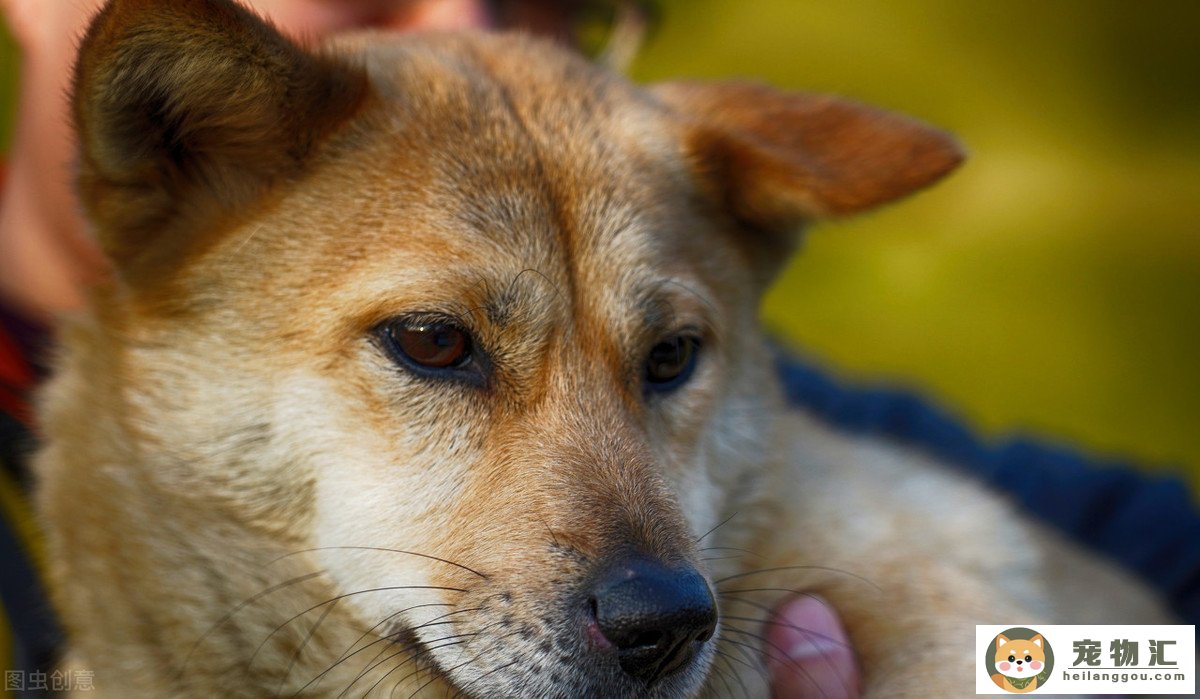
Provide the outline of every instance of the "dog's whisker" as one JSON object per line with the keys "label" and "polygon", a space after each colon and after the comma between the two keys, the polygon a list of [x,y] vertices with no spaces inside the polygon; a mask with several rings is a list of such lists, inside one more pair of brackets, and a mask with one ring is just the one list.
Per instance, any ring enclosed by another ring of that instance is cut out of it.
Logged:
{"label": "dog's whisker", "polygon": [[[715,650],[717,654],[727,658],[729,661],[736,662],[757,674],[763,681],[766,686],[770,687],[770,677],[760,663],[754,662],[753,656],[747,655],[744,648],[744,644],[737,644],[727,638],[721,638]],[[721,650],[719,644],[729,644],[737,648],[744,657],[739,657]],[[751,658],[749,661],[745,658]]]}
{"label": "dog's whisker", "polygon": [[321,624],[336,607],[337,602],[327,607],[309,630],[302,642],[292,655],[290,660],[281,678],[275,694],[277,699],[282,696],[283,689],[286,682],[304,650]]}
{"label": "dog's whisker", "polygon": [[[468,665],[472,663],[479,658],[486,654],[488,649],[485,648],[473,657],[441,673],[448,678],[452,672]],[[409,699],[413,699],[418,694],[428,686],[438,679],[438,674],[434,673],[430,679],[415,690]],[[402,678],[399,684],[406,678]]]}
{"label": "dog's whisker", "polygon": [[[452,695],[452,699],[459,697],[464,696],[466,692],[466,688],[498,670],[504,668],[496,668],[482,676],[473,680],[466,685],[457,688],[457,691]],[[496,638],[491,641],[492,646],[498,645],[503,640],[522,633],[519,631],[515,631]],[[487,647],[476,659],[480,657],[492,647]],[[489,626],[487,630],[498,625],[494,623]]]}
{"label": "dog's whisker", "polygon": [[[735,615],[723,615],[722,618],[790,628],[805,634],[848,649],[853,649],[850,644],[835,637],[787,622],[779,621],[770,616],[763,618],[746,617]],[[772,614],[772,610],[765,605],[742,599],[736,599],[736,601],[756,607],[768,614]]]}
{"label": "dog's whisker", "polygon": [[459,693],[455,695],[455,697],[466,696],[466,687],[473,685],[491,675],[508,668],[518,663],[520,661],[515,660],[492,669],[469,683],[459,690]]}
{"label": "dog's whisker", "polygon": [[540,520],[550,536],[556,547],[561,547],[561,545],[557,538],[557,537],[549,525],[541,515],[539,515],[539,520]]}
{"label": "dog's whisker", "polygon": [[732,698],[734,695],[732,688],[728,681],[725,671],[717,664],[717,660],[721,659],[719,656],[715,656],[709,670],[709,676],[720,681],[725,690],[725,696]]}
{"label": "dog's whisker", "polygon": [[[425,603],[427,604],[416,605],[402,609],[389,615],[365,631],[344,651],[343,657],[353,649],[369,635],[377,629],[403,613],[417,609],[439,606],[443,607],[455,605],[448,603]],[[478,610],[480,608],[476,607],[447,613],[441,616],[448,616],[452,614]],[[386,637],[395,634],[385,634]]]}
{"label": "dog's whisker", "polygon": [[[338,659],[321,673],[321,677],[358,654],[368,650],[377,645],[383,644],[377,653],[365,662],[366,669],[356,675],[356,681],[366,675],[383,653],[387,651],[390,644],[394,645],[400,637],[405,635],[408,631],[403,629],[380,637],[343,657]],[[410,641],[406,647],[411,647],[417,641]]]}
{"label": "dog's whisker", "polygon": [[[341,693],[337,695],[337,699],[343,699],[355,685],[374,670],[392,659],[408,654],[410,657],[403,659],[400,663],[372,685],[362,696],[367,696],[391,673],[423,654],[433,650],[456,645],[466,642],[470,637],[478,635],[479,631],[474,633],[452,635],[429,641],[427,645],[419,640],[414,640],[401,646],[399,650],[378,661],[371,664],[359,673]],[[433,646],[444,641],[451,641],[442,645]]]}
{"label": "dog's whisker", "polygon": [[730,581],[776,572],[797,571],[819,571],[835,573],[849,577],[869,585],[877,591],[883,593],[883,589],[873,581],[863,576],[845,570],[819,565],[798,565],[794,566],[781,566],[756,570],[735,574],[713,581],[714,587]]}
{"label": "dog's whisker", "polygon": [[[409,658],[405,659],[388,673],[393,672],[409,662],[417,662],[420,658],[434,650],[430,644],[443,642],[455,638],[463,639],[451,645],[466,642],[472,638],[483,634],[500,625],[500,621],[495,621],[476,632],[470,633],[445,636],[428,642],[423,642],[415,636],[415,632],[421,630],[431,623],[439,620],[456,612],[451,612],[430,620],[411,629],[403,629],[369,645],[374,644],[392,637],[406,634],[413,635],[413,639],[401,647],[400,651],[386,657],[382,660],[377,660],[387,649],[386,645],[368,662],[369,666],[360,673],[351,684],[356,682],[376,668],[394,658],[410,651],[415,647],[418,651]],[[384,678],[376,682],[377,686]],[[444,645],[437,648],[448,647]]]}
{"label": "dog's whisker", "polygon": [[[402,636],[411,635],[420,630],[432,625],[447,617],[458,614],[479,611],[480,608],[468,608],[444,613],[412,628],[400,628],[391,633],[386,634],[358,649],[345,658],[334,663],[334,667],[354,655],[367,650],[373,646],[383,644],[377,653],[366,662],[367,667],[355,677],[355,681],[359,680],[380,664],[395,656],[389,656],[382,661],[378,662],[380,657],[388,650],[388,643],[394,643]],[[420,640],[413,636],[411,640],[400,647],[404,649],[411,649],[415,646],[420,648]],[[445,640],[452,637],[448,636],[438,640]],[[489,630],[490,626],[483,630]]]}
{"label": "dog's whisker", "polygon": [[310,607],[294,615],[279,625],[267,635],[252,654],[246,664],[246,669],[249,670],[253,665],[255,659],[272,637],[295,620],[313,611],[326,605],[333,604],[343,599],[363,594],[378,592],[406,590],[437,590],[464,593],[469,591],[464,589],[441,586],[419,585],[410,585],[408,586],[386,586],[355,591],[341,594]]}
{"label": "dog's whisker", "polygon": [[[714,670],[718,669],[716,664],[716,660],[723,661],[728,675],[732,677],[741,690],[743,697],[749,699],[750,694],[740,673],[734,668],[731,660],[725,652],[721,650],[719,645],[713,650],[716,657],[714,661]],[[733,692],[729,690],[729,695],[733,697]],[[725,687],[729,689],[728,682]]]}
{"label": "dog's whisker", "polygon": [[325,550],[351,550],[374,551],[409,555],[423,558],[439,562],[456,567],[471,573],[485,580],[490,579],[487,575],[460,563],[436,556],[417,552],[372,546],[326,546],[303,549],[279,556],[268,563],[269,566],[284,559],[298,555]]}
{"label": "dog's whisker", "polygon": [[694,543],[699,543],[737,516],[738,512],[736,511],[711,528],[702,535],[696,539]]}
{"label": "dog's whisker", "polygon": [[699,552],[718,551],[726,550],[727,551],[736,551],[745,554],[761,558],[762,555],[749,549],[727,546],[710,546],[698,549]]}
{"label": "dog's whisker", "polygon": [[766,592],[786,593],[818,600],[822,598],[814,592],[790,588],[768,587],[761,587],[759,588],[738,588],[726,590],[717,590],[716,592],[719,597],[732,599],[739,601],[745,601],[745,598],[736,596],[742,594]]}
{"label": "dog's whisker", "polygon": [[[459,688],[454,697],[458,697],[465,696],[467,692],[467,688],[479,682],[485,678],[519,662],[515,660],[507,664],[496,667],[464,685]],[[514,632],[500,637],[495,640],[499,641],[512,636],[520,632]]]}
{"label": "dog's whisker", "polygon": [[[792,629],[801,633],[807,638],[827,665],[833,670],[837,669],[836,664],[827,651],[821,648],[810,639],[815,639],[852,651],[853,647],[849,644],[839,639],[817,631],[786,622],[779,621],[772,618],[765,619],[737,616],[727,616],[723,618]],[[754,633],[729,625],[728,630],[754,637],[785,654],[788,654],[777,645],[759,634]],[[844,689],[849,690],[847,681],[843,673],[835,672]]]}
{"label": "dog's whisker", "polygon": [[712,300],[709,299],[699,292],[685,284],[675,279],[667,279],[663,281],[663,286],[671,285],[679,288],[689,293],[710,309],[713,313],[719,315],[719,310]]}
{"label": "dog's whisker", "polygon": [[[782,660],[793,668],[803,673],[807,679],[819,688],[819,684],[813,678],[811,672],[795,659],[790,657],[788,652],[762,635],[729,625],[725,629],[729,631],[756,639],[764,645],[778,652],[779,656],[769,655],[772,659]],[[817,648],[819,654],[822,659],[834,672],[846,693],[850,693],[850,688],[846,679],[842,673],[836,672],[836,664],[827,651]],[[802,631],[799,627],[791,627]]]}
{"label": "dog's whisker", "polygon": [[448,603],[429,603],[416,605],[394,612],[370,628],[361,635],[331,664],[292,695],[294,698],[316,684],[330,672],[354,656],[378,643],[386,641],[390,636],[384,636],[360,648],[356,648],[364,639],[378,628],[400,614],[417,609],[438,606],[454,606]]}
{"label": "dog's whisker", "polygon": [[253,238],[257,236],[260,231],[264,228],[265,224],[259,224],[243,239],[234,252],[235,257],[236,256],[241,253],[242,249],[246,247],[246,245],[250,243]]}
{"label": "dog's whisker", "polygon": [[520,271],[513,279],[507,291],[510,292],[512,288],[520,278],[527,272],[535,274],[540,277],[549,284],[561,300],[566,298],[559,286],[544,273],[534,268],[525,268]]}
{"label": "dog's whisker", "polygon": [[323,575],[326,571],[320,570],[287,580],[267,588],[244,600],[223,616],[199,637],[186,656],[180,670],[180,675],[184,673],[194,654],[208,637],[223,625],[232,619],[238,612],[262,598],[272,593],[295,584],[299,584]]}
{"label": "dog's whisker", "polygon": [[[460,640],[434,646],[435,641],[430,644],[422,644],[420,652],[410,658],[404,660],[386,673],[370,687],[364,695],[368,695],[394,672],[411,662],[417,667],[407,675],[398,679],[393,687],[392,692],[410,678],[419,675],[423,668],[420,665],[420,660],[427,655],[432,656],[432,651],[469,642],[471,638],[479,636],[481,631],[469,634],[462,634]],[[435,663],[429,669],[435,673],[438,671]],[[449,636],[439,640],[454,638],[459,638],[459,636]],[[394,655],[384,660],[391,659]],[[420,688],[423,689],[425,685]]]}
{"label": "dog's whisker", "polygon": [[[736,673],[727,659],[717,654],[714,658],[710,672],[712,676],[718,680],[725,689],[725,695],[734,698],[735,694],[729,680],[730,676],[736,677]],[[745,686],[742,686],[742,695],[746,696]],[[725,665],[718,664],[718,660]]]}
{"label": "dog's whisker", "polygon": [[[763,649],[742,641],[726,637],[722,641],[744,648],[748,653],[755,654],[761,653],[770,659],[776,660],[792,666],[792,668],[800,672],[819,693],[823,697],[827,696],[824,687],[814,679],[811,672],[793,659],[787,657],[786,653],[773,644],[771,649]],[[766,641],[758,636],[731,626],[725,626],[726,630],[753,637],[761,641]],[[771,678],[769,673],[763,670],[764,678],[770,686]],[[771,650],[777,651],[779,655],[771,654]]]}

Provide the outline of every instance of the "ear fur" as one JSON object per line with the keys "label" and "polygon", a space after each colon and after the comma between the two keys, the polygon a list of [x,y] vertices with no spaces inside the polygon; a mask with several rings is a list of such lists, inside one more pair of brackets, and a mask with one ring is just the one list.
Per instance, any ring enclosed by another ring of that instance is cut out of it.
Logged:
{"label": "ear fur", "polygon": [[1030,641],[1039,647],[1039,648],[1043,647],[1044,638],[1040,634],[1036,634]]}
{"label": "ear fur", "polygon": [[912,119],[833,96],[783,92],[763,85],[743,82],[709,83],[674,82],[654,86],[654,92],[685,121],[685,147],[702,184],[736,219],[751,228],[767,232],[774,245],[768,256],[777,259],[780,247],[787,248],[801,225],[816,218],[852,214],[889,202],[931,184],[955,168],[964,158],[961,148],[950,135]]}
{"label": "ear fur", "polygon": [[82,43],[74,77],[72,108],[80,149],[79,191],[104,249],[124,273],[136,276],[144,267],[181,252],[196,231],[216,224],[220,217],[261,195],[273,182],[297,175],[312,147],[355,111],[366,91],[366,75],[356,67],[300,49],[259,18],[230,0],[111,0],[94,19]]}
{"label": "ear fur", "polygon": [[998,647],[1005,644],[1009,643],[1011,640],[1002,634],[998,634],[996,641]]}

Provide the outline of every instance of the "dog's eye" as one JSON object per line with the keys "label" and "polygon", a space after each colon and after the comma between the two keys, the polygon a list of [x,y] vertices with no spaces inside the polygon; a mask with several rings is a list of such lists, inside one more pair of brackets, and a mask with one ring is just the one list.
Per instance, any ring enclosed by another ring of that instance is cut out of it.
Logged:
{"label": "dog's eye", "polygon": [[645,384],[648,390],[656,392],[667,392],[679,386],[689,378],[695,366],[700,343],[697,337],[690,335],[680,335],[658,343],[650,350],[645,367]]}
{"label": "dog's eye", "polygon": [[1010,655],[1008,658],[1008,661],[1011,662],[1015,661],[1015,657],[1014,655]]}
{"label": "dog's eye", "polygon": [[411,369],[436,372],[466,368],[472,359],[473,345],[470,334],[453,324],[442,322],[416,322],[409,320],[399,319],[381,325],[378,331],[386,350],[395,360]]}
{"label": "dog's eye", "polygon": [[1026,662],[1030,662],[1032,659],[1030,655],[1026,655],[1024,659]]}
{"label": "dog's eye", "polygon": [[469,342],[465,333],[455,327],[444,325],[423,325],[393,329],[392,333],[397,346],[408,358],[421,365],[430,368],[445,368],[460,365],[469,355]]}

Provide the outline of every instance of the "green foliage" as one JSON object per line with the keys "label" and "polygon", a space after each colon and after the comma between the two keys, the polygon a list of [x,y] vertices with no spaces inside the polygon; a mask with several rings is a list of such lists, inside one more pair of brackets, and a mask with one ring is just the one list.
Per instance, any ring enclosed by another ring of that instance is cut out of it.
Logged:
{"label": "green foliage", "polygon": [[1184,464],[1200,479],[1200,125],[1200,61],[1193,30],[1200,25],[1200,3],[1009,0],[1001,4],[938,0],[809,2],[796,0],[666,0],[663,23],[633,72],[640,78],[752,76],[785,87],[839,93],[922,117],[957,132],[972,153],[966,167],[930,192],[871,215],[818,226],[765,303],[766,322],[791,343],[854,378],[895,381],[918,387],[960,411],[988,433],[1028,431],[1151,462]]}

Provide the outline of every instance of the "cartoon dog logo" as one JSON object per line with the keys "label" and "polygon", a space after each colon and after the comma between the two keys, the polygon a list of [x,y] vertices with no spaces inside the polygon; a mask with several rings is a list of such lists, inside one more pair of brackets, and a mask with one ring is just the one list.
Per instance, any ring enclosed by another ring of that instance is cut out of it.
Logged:
{"label": "cartoon dog logo", "polygon": [[[997,636],[994,643],[995,649],[993,656],[995,673],[990,676],[994,683],[1006,691],[1013,693],[1030,693],[1044,685],[1049,676],[1052,662],[1052,652],[1042,635],[1027,629],[1010,629]],[[1018,636],[1030,636],[1025,639]]]}

